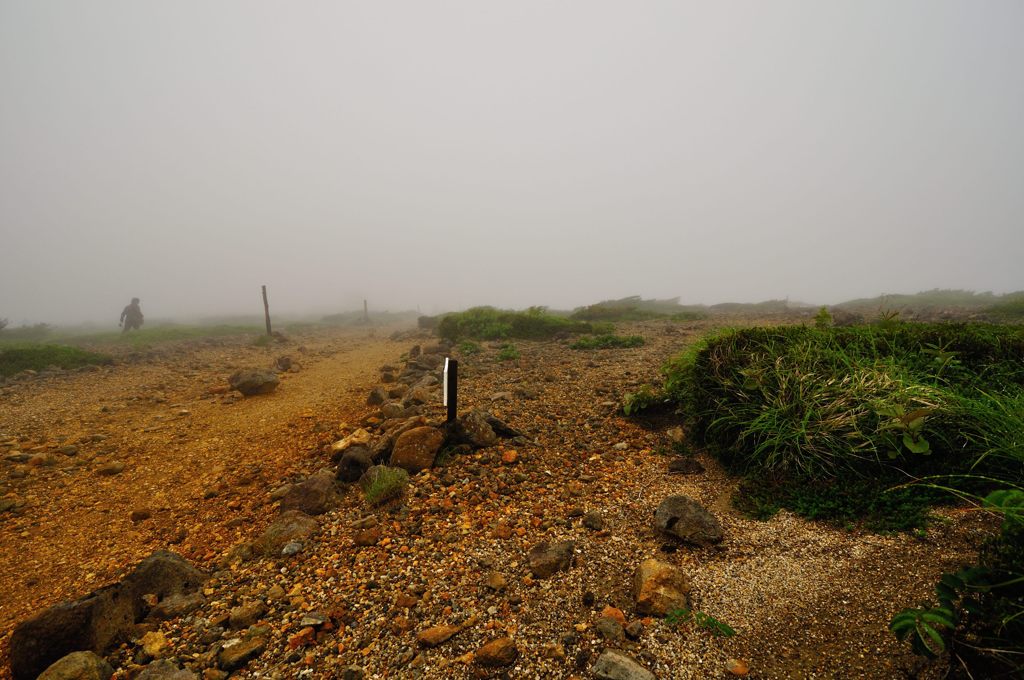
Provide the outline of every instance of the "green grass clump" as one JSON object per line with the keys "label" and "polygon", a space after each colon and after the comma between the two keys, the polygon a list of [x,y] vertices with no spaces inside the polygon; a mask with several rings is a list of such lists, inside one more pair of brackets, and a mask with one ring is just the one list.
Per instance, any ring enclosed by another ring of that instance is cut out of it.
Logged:
{"label": "green grass clump", "polygon": [[532,307],[525,311],[498,310],[492,307],[476,307],[460,313],[446,314],[437,324],[437,332],[441,338],[456,341],[465,339],[482,340],[497,340],[513,338],[522,339],[547,339],[561,333],[586,333],[592,330],[590,324],[549,313],[542,307]]}
{"label": "green grass clump", "polygon": [[407,471],[398,467],[375,466],[363,486],[364,496],[369,505],[376,506],[401,497],[409,480],[409,475]]}
{"label": "green grass clump", "polygon": [[20,347],[13,346],[0,350],[0,376],[8,377],[24,370],[42,370],[52,365],[64,369],[71,369],[89,365],[100,365],[112,363],[111,357],[73,347],[60,345],[25,345]]}
{"label": "green grass clump", "polygon": [[1024,329],[997,325],[911,324],[895,322],[886,325],[839,328],[778,327],[731,330],[704,339],[666,364],[664,387],[631,405],[637,410],[666,401],[686,415],[690,443],[705,447],[734,472],[747,477],[736,502],[754,515],[769,515],[781,506],[803,515],[842,524],[860,522],[873,529],[903,529],[924,524],[931,506],[946,496],[914,487],[910,490],[893,489],[920,477],[944,476],[969,493],[984,493],[1002,480],[1016,480],[1024,473],[1024,336]]}
{"label": "green grass clump", "polygon": [[645,300],[636,295],[616,300],[608,300],[576,309],[572,314],[572,318],[587,321],[640,321],[656,319],[667,319],[679,321],[703,319],[708,315],[702,307],[679,305],[679,298],[660,300]]}
{"label": "green grass clump", "polygon": [[520,353],[514,344],[505,344],[497,354],[497,359],[500,361],[513,361],[517,360],[521,357]]}
{"label": "green grass clump", "polygon": [[643,337],[635,335],[627,336],[620,336],[609,334],[591,336],[583,337],[570,345],[572,349],[582,350],[601,349],[624,348],[630,348],[642,346],[645,342]]}

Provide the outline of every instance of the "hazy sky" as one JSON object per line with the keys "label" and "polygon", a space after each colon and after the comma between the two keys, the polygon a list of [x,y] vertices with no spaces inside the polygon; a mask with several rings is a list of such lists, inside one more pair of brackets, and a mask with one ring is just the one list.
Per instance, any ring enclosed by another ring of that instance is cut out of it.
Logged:
{"label": "hazy sky", "polygon": [[131,296],[141,297],[147,317],[261,311],[259,285],[268,284],[273,310],[338,311],[360,305],[433,311],[473,305],[570,307],[631,294],[709,303],[786,297],[813,302],[948,286],[1002,292],[1024,288],[1024,1],[1008,0],[667,2],[523,1],[209,2],[0,0],[0,315],[14,322],[114,321]]}

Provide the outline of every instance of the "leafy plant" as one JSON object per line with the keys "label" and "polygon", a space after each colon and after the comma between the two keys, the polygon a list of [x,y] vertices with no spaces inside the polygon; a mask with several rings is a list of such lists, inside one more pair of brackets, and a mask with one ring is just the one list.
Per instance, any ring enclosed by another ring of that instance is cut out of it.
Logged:
{"label": "leafy plant", "polygon": [[1003,520],[1000,535],[982,548],[977,564],[953,573],[944,573],[935,588],[937,602],[918,608],[907,608],[896,614],[888,626],[898,639],[909,641],[914,652],[932,659],[949,651],[970,677],[1010,677],[1023,670],[1024,648],[1024,490],[1015,487],[995,490],[982,499],[981,507],[1002,514]]}
{"label": "leafy plant", "polygon": [[[875,408],[876,414],[889,420],[881,424],[878,429],[883,435],[883,439],[888,445],[887,455],[891,460],[900,457],[900,444],[913,453],[928,455],[931,451],[930,444],[924,437],[922,433],[926,419],[932,413],[932,409],[924,408],[915,409],[908,412],[903,405],[882,405]],[[892,435],[893,431],[900,436],[898,440]]]}
{"label": "leafy plant", "polygon": [[511,361],[518,360],[521,356],[518,350],[514,344],[509,343],[503,346],[497,354],[497,359],[500,361]]}
{"label": "leafy plant", "polygon": [[633,416],[655,405],[666,401],[666,396],[663,392],[656,391],[652,386],[644,384],[635,392],[625,394],[623,400],[623,413],[627,416]]}
{"label": "leafy plant", "polygon": [[697,627],[708,631],[717,637],[733,637],[737,632],[729,625],[703,612],[686,608],[676,608],[668,611],[665,620],[668,625],[675,627],[687,623],[694,623]]}

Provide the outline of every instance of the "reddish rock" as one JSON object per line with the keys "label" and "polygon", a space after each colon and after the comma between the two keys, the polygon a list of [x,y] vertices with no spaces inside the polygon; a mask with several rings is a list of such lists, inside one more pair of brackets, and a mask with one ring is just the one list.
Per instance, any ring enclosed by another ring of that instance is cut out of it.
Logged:
{"label": "reddish rock", "polygon": [[488,642],[477,650],[474,657],[476,662],[481,665],[491,667],[498,667],[510,665],[515,662],[519,655],[519,651],[511,638],[507,637],[503,637]]}
{"label": "reddish rock", "polygon": [[633,592],[636,602],[637,613],[662,616],[674,609],[690,607],[689,594],[691,589],[689,579],[677,566],[651,558],[641,563],[634,575]]}
{"label": "reddish rock", "polygon": [[429,468],[433,465],[436,455],[444,440],[444,435],[440,430],[427,426],[422,426],[410,429],[402,433],[395,441],[391,457],[391,465],[415,472]]}

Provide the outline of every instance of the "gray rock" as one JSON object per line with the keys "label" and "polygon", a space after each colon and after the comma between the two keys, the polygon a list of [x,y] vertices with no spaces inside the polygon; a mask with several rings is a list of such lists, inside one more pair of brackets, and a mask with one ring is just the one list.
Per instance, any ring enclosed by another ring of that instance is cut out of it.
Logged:
{"label": "gray rock", "polygon": [[78,651],[63,657],[51,665],[39,675],[38,680],[108,680],[113,674],[113,668],[101,657],[89,651]]}
{"label": "gray rock", "polygon": [[615,619],[607,617],[601,617],[597,622],[595,626],[596,630],[605,640],[612,641],[622,640],[624,636],[624,630],[622,625]]}
{"label": "gray rock", "polygon": [[110,462],[97,469],[97,474],[103,476],[115,476],[121,473],[125,470],[125,464],[120,462]]}
{"label": "gray rock", "polygon": [[655,512],[655,527],[661,532],[698,545],[710,545],[720,543],[723,539],[723,531],[719,521],[698,503],[683,495],[675,495],[664,499]]}
{"label": "gray rock", "polygon": [[312,516],[323,514],[338,504],[339,498],[336,491],[334,475],[326,469],[300,482],[292,485],[281,501],[280,507],[283,511],[296,510]]}
{"label": "gray rock", "polygon": [[379,387],[372,389],[367,398],[366,403],[368,406],[372,406],[384,404],[388,400],[387,391],[384,389]]}
{"label": "gray rock", "polygon": [[457,437],[463,442],[477,448],[482,448],[492,446],[497,442],[498,438],[492,426],[488,423],[487,416],[484,412],[475,409],[457,418],[455,430]]}
{"label": "gray rock", "polygon": [[267,394],[274,391],[281,381],[275,372],[269,371],[249,369],[244,369],[236,372],[229,377],[230,388],[248,396]]}
{"label": "gray rock", "polygon": [[562,541],[555,543],[542,542],[531,548],[528,554],[529,567],[532,575],[538,578],[547,578],[560,571],[568,570],[572,562],[575,545],[575,541]]}
{"label": "gray rock", "polygon": [[594,677],[604,680],[656,680],[656,676],[637,662],[634,658],[620,651],[612,649],[605,649],[591,669]]}

